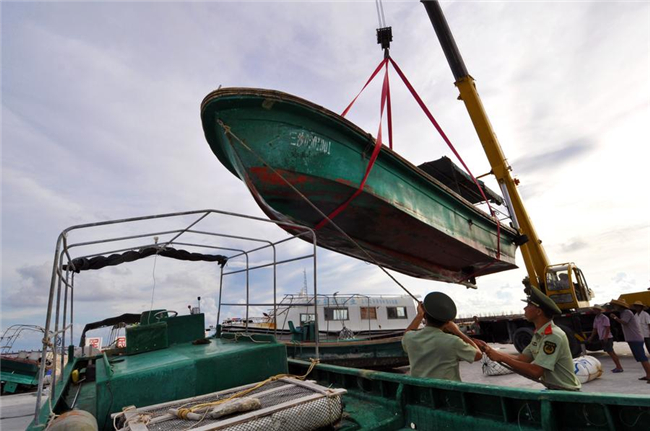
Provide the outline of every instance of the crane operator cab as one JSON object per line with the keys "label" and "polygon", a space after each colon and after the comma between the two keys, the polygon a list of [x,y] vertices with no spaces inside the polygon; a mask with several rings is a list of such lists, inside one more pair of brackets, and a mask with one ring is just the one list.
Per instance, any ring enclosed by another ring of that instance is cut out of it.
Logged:
{"label": "crane operator cab", "polygon": [[586,281],[580,269],[576,267],[574,263],[565,263],[563,264],[551,265],[546,268],[546,293],[563,311],[571,309],[586,308],[590,306],[589,302],[594,296],[593,291],[588,288]]}

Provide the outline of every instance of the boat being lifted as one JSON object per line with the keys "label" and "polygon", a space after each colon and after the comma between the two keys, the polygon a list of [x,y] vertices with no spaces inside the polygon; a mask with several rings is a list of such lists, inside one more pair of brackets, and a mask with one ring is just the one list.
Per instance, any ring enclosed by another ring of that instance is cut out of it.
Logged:
{"label": "boat being lifted", "polygon": [[[413,165],[386,146],[382,146],[362,192],[328,223],[325,218],[347,201],[360,187],[375,141],[370,135],[346,119],[322,107],[295,96],[277,91],[249,88],[221,88],[207,95],[201,106],[203,129],[210,147],[222,164],[245,183],[260,207],[271,219],[296,223],[318,230],[320,246],[419,278],[474,285],[475,277],[516,268],[515,253],[519,237],[515,230],[499,222],[475,205],[485,201],[479,193],[463,192],[455,186],[464,179],[447,163],[427,163],[420,168]],[[457,178],[450,189],[445,183],[450,173]],[[486,198],[495,202],[500,198],[488,191]]]}

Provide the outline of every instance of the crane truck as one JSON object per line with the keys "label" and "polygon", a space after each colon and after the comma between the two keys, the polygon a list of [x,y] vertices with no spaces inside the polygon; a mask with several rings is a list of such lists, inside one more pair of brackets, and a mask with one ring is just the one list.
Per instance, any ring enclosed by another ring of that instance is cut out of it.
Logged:
{"label": "crane truck", "polygon": [[[512,169],[507,160],[490,122],[478,93],[474,79],[468,72],[438,1],[428,1],[422,0],[455,79],[455,85],[459,91],[459,98],[465,105],[491,167],[490,173],[496,178],[512,221],[512,225],[521,235],[523,243],[520,248],[528,276],[524,280],[525,289],[539,289],[553,300],[564,313],[554,320],[566,332],[573,356],[579,355],[583,350],[583,345],[589,350],[600,350],[599,344],[584,345],[592,329],[594,315],[590,307],[590,301],[593,297],[593,291],[589,289],[582,271],[572,262],[551,264],[540,239],[527,212],[517,188],[518,181],[512,176]],[[529,343],[533,334],[533,326],[520,315],[479,320],[481,331],[487,341],[500,342],[512,342],[520,353]],[[617,339],[621,340],[620,330],[613,321],[612,331]]]}

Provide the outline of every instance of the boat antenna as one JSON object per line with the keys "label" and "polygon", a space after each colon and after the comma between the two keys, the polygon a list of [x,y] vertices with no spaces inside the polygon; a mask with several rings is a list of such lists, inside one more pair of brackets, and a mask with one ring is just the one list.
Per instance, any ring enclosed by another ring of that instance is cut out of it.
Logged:
{"label": "boat antenna", "polygon": [[380,46],[384,51],[384,58],[389,58],[389,53],[390,43],[392,40],[392,27],[386,25],[383,8],[383,4],[381,0],[375,0],[378,18],[379,26],[376,31],[377,39],[377,43],[382,45]]}
{"label": "boat antenna", "polygon": [[307,269],[303,268],[303,286],[300,293],[300,296],[307,296],[308,291],[307,284],[306,270]]}
{"label": "boat antenna", "polygon": [[[152,272],[153,281],[152,294],[150,308],[149,313],[147,319],[147,323],[150,323],[151,313],[152,309],[153,311],[154,298],[156,283],[155,272],[158,253],[157,252],[154,256],[154,260]],[[159,240],[159,236],[155,236],[153,237],[154,241],[154,244],[157,245]]]}

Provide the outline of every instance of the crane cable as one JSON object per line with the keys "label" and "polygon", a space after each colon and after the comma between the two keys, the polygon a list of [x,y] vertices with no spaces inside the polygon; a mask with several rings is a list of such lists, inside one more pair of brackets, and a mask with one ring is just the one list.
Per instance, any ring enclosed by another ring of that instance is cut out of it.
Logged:
{"label": "crane cable", "polygon": [[457,281],[471,280],[480,273],[501,260],[501,225],[496,211],[492,207],[483,189],[449,139],[399,67],[389,54],[389,49],[392,38],[392,28],[386,26],[382,0],[375,0],[379,28],[377,30],[377,41],[384,51],[384,59],[377,67],[363,87],[340,116],[345,117],[360,95],[383,67],[385,67],[385,71],[381,95],[379,127],[376,142],[363,177],[356,192],[316,225],[315,230],[318,230],[329,223],[349,205],[363,190],[370,173],[379,155],[382,145],[382,127],[384,108],[386,108],[389,149],[393,150],[392,115],[388,67],[390,63],[422,110],[466,171],[478,189],[488,208],[490,215],[496,224],[496,257],[491,261],[475,269],[473,273],[463,277]]}
{"label": "crane cable", "polygon": [[386,27],[382,0],[375,0],[376,7],[377,11],[379,28],[382,28]]}

